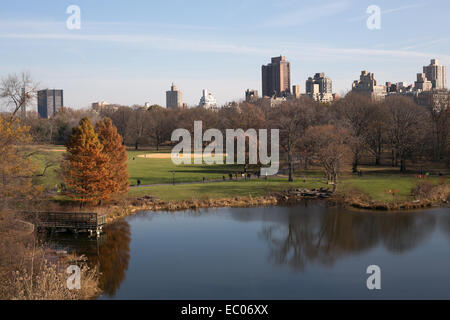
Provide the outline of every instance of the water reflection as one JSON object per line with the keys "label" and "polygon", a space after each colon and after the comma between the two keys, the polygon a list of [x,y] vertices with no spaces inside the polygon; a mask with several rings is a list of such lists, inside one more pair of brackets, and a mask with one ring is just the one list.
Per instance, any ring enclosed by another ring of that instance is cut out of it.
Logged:
{"label": "water reflection", "polygon": [[122,281],[124,280],[128,267],[130,256],[130,252],[129,254],[131,237],[130,230],[130,225],[124,220],[120,220],[106,227],[105,232],[108,239],[99,247],[98,262],[101,275],[100,286],[104,293],[110,296],[114,296]]}
{"label": "water reflection", "polygon": [[303,271],[309,263],[318,263],[330,266],[338,259],[348,255],[364,252],[379,245],[383,245],[387,250],[393,253],[400,253],[414,248],[431,234],[437,224],[435,215],[418,212],[403,212],[375,213],[350,211],[337,208],[327,208],[323,206],[313,206],[304,211],[304,207],[298,207],[286,208],[285,218],[276,223],[271,223],[263,227],[259,236],[266,241],[269,247],[269,260],[277,264],[288,265],[295,270]]}
{"label": "water reflection", "polygon": [[441,229],[443,232],[449,239],[450,241],[450,214],[445,214],[440,217],[440,225]]}
{"label": "water reflection", "polygon": [[102,235],[98,238],[85,235],[74,235],[69,233],[51,234],[46,237],[45,241],[55,250],[64,250],[86,256],[88,264],[92,267],[98,267],[100,274],[100,287],[104,293],[109,296],[114,296],[120,285],[125,278],[128,267],[130,256],[130,244],[131,236],[129,223],[125,220],[120,220],[110,225],[106,226]]}
{"label": "water reflection", "polygon": [[[226,208],[179,212],[142,212],[106,227],[104,236],[97,240],[69,235],[53,237],[51,241],[61,248],[73,248],[77,253],[86,255],[90,264],[98,266],[101,273],[100,285],[106,298],[158,299],[163,298],[183,299],[196,298],[290,298],[309,297],[309,290],[315,290],[315,283],[323,287],[319,297],[334,297],[333,288],[349,284],[343,281],[359,277],[371,261],[390,266],[391,273],[399,267],[404,277],[401,254],[408,252],[409,277],[422,277],[422,286],[435,293],[435,297],[447,297],[446,292],[440,293],[436,284],[445,283],[450,262],[447,258],[448,246],[450,239],[450,216],[445,209],[404,212],[366,212],[327,207],[323,202],[310,201],[293,207],[241,208]],[[403,288],[411,288],[408,281],[402,282],[402,277],[392,277],[390,281],[398,286],[399,292],[390,292],[391,296],[402,297]],[[353,286],[345,289],[349,297],[359,297],[363,288],[356,281]],[[132,261],[130,257],[131,230],[133,230]],[[427,265],[434,265],[433,274],[425,271]],[[326,266],[327,268],[315,268],[311,266]],[[356,262],[350,258],[357,255]],[[339,274],[342,278],[330,275]],[[422,297],[420,292],[414,296]]]}

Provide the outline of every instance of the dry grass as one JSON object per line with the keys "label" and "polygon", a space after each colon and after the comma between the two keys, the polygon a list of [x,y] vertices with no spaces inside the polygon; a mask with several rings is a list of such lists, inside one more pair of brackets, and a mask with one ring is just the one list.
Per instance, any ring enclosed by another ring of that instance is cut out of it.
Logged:
{"label": "dry grass", "polygon": [[65,271],[65,265],[62,266],[58,263],[53,263],[46,260],[43,260],[38,267],[38,270],[32,271],[26,267],[20,270],[13,271],[10,277],[5,278],[8,280],[2,281],[3,293],[7,295],[0,296],[2,299],[21,300],[83,300],[90,299],[96,296],[99,292],[97,284],[98,280],[96,270],[92,270],[87,267],[83,267],[81,273],[81,290],[70,290],[67,286],[67,280],[69,276]]}
{"label": "dry grass", "polygon": [[[50,254],[46,248],[38,244],[34,233],[26,232],[19,230],[12,231],[17,225],[14,215],[3,210],[0,214],[0,299],[5,300],[66,300],[95,298],[99,294],[98,281],[98,271],[76,262],[76,257],[60,257]],[[65,272],[70,264],[77,264],[81,269],[81,290],[69,290],[67,286],[67,280],[70,275]]]}

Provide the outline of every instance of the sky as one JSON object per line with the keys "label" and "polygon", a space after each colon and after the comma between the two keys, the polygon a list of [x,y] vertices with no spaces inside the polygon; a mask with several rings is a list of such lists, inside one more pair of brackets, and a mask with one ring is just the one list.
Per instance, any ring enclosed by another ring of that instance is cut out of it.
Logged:
{"label": "sky", "polygon": [[[269,63],[271,57],[283,55],[291,62],[291,84],[300,84],[303,93],[307,78],[322,71],[333,80],[333,91],[341,94],[351,89],[352,82],[358,78],[362,70],[372,71],[380,85],[387,81],[412,83],[424,65],[428,65],[431,58],[438,58],[441,64],[450,65],[450,0],[415,1],[411,0],[336,0],[332,1],[278,0],[184,0],[137,0],[121,1],[99,0],[70,0],[10,1],[2,0],[0,15],[0,77],[27,70],[42,88],[64,89],[65,106],[82,109],[97,101],[128,105],[149,103],[165,105],[165,91],[169,89],[172,82],[183,92],[183,99],[189,106],[198,104],[203,88],[209,89],[215,96],[219,104],[243,99],[246,88],[261,91],[261,65]],[[66,12],[70,5],[77,5],[81,11],[80,29],[69,30],[66,22],[71,15]],[[381,29],[369,29],[367,7],[375,5],[381,9]]]}

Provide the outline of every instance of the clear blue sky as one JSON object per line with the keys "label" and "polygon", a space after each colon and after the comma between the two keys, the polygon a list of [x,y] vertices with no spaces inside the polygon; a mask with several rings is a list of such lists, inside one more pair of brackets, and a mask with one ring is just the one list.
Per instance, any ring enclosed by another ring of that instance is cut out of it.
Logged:
{"label": "clear blue sky", "polygon": [[[261,90],[260,69],[272,56],[285,55],[291,63],[292,84],[300,84],[303,93],[307,77],[317,72],[324,72],[333,79],[334,92],[340,93],[350,89],[352,81],[358,78],[361,70],[366,69],[374,73],[378,83],[404,81],[411,83],[431,58],[438,58],[444,65],[450,65],[450,2],[446,0],[412,1],[356,0],[318,1],[289,0],[271,1],[252,0],[128,1],[92,0],[47,0],[31,1],[3,1],[0,13],[0,76],[27,70],[44,86],[65,89],[65,105],[77,108],[89,106],[91,102],[105,100],[112,103],[141,104],[147,101],[165,105],[165,92],[173,81],[183,92],[185,102],[191,105],[198,103],[202,88],[209,88],[220,103],[243,98],[245,89],[250,88]],[[369,5],[378,5],[382,10],[380,30],[369,30],[366,26],[367,15],[366,10]],[[67,7],[72,4],[81,7],[81,30],[66,29]]]}

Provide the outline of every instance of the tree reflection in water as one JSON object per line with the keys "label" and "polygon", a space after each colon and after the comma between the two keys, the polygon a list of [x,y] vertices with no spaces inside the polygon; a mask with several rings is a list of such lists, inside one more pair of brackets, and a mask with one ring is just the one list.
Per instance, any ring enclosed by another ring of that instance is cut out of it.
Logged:
{"label": "tree reflection in water", "polygon": [[41,240],[46,243],[52,248],[56,250],[65,250],[71,253],[73,252],[80,256],[83,255],[87,257],[87,262],[90,267],[98,267],[100,274],[100,287],[105,295],[114,296],[125,276],[128,267],[130,256],[130,226],[128,222],[124,220],[120,220],[104,227],[104,231],[99,238],[91,237],[85,234],[76,235],[69,233],[62,233],[40,234]]}
{"label": "tree reflection in water", "polygon": [[440,225],[441,229],[446,236],[450,239],[450,212],[446,214],[445,214],[440,217]]}
{"label": "tree reflection in water", "polygon": [[120,220],[109,225],[105,228],[106,240],[99,246],[98,259],[99,267],[101,275],[100,280],[100,286],[105,295],[114,296],[121,283],[125,278],[126,271],[128,267],[130,256],[130,247],[129,247],[131,238],[130,233],[130,226],[126,220]]}
{"label": "tree reflection in water", "polygon": [[419,212],[399,212],[379,213],[351,211],[339,208],[327,208],[323,206],[313,206],[307,208],[299,206],[286,209],[287,218],[282,221],[265,226],[260,233],[260,237],[268,243],[270,252],[268,258],[277,264],[291,266],[294,270],[303,271],[309,263],[317,263],[330,266],[338,259],[348,255],[361,253],[382,244],[387,250],[398,254],[415,247],[432,233],[436,225],[436,219],[435,215]]}

